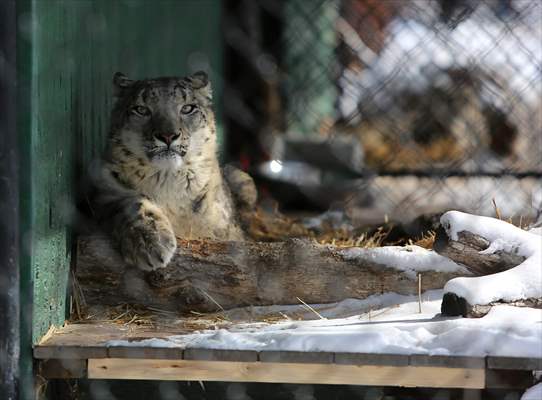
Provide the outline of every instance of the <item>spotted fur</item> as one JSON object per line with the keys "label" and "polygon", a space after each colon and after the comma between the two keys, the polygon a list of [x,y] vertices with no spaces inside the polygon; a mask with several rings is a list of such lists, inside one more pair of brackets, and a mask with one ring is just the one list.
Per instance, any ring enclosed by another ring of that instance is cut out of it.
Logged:
{"label": "spotted fur", "polygon": [[212,92],[206,73],[200,72],[184,78],[159,78],[134,81],[119,73],[114,76],[116,101],[111,118],[111,132],[107,154],[95,180],[99,191],[98,201],[103,219],[110,223],[121,253],[126,261],[145,270],[152,270],[167,265],[176,250],[176,237],[192,239],[207,238],[222,240],[243,240],[243,234],[235,218],[234,207],[229,188],[223,179],[217,156],[215,118],[212,109]]}

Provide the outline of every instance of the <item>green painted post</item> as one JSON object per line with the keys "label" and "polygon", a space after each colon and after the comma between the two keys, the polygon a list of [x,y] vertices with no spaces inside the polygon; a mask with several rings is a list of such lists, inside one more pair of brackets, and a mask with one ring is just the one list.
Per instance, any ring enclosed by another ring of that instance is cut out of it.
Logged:
{"label": "green painted post", "polygon": [[333,73],[337,40],[335,25],[338,16],[339,0],[288,0],[285,4],[285,27],[283,40],[285,44],[285,58],[287,115],[286,120],[289,132],[313,135],[322,130],[334,120],[334,105],[337,95],[337,90],[334,82]]}

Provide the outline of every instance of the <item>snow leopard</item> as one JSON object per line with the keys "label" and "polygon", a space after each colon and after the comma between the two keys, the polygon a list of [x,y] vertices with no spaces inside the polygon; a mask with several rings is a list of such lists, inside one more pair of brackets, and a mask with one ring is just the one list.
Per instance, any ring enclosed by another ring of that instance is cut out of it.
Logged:
{"label": "snow leopard", "polygon": [[256,189],[250,176],[234,167],[220,168],[217,152],[217,133],[213,109],[211,84],[206,73],[198,72],[185,77],[168,77],[134,80],[119,72],[113,77],[115,101],[111,115],[110,132],[107,149],[99,168],[93,175],[98,217],[109,227],[116,245],[126,263],[148,271],[167,266],[175,252],[178,238],[189,239],[244,240],[245,236],[236,217],[236,206],[253,207],[256,201]]}

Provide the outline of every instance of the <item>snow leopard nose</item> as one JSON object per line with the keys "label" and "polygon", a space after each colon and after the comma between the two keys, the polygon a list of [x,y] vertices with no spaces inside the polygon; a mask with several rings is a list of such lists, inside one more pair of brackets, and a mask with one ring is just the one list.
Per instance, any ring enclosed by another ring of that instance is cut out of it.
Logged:
{"label": "snow leopard nose", "polygon": [[155,134],[155,137],[159,140],[163,142],[169,146],[175,140],[180,136],[180,134],[168,133],[162,133],[158,134]]}

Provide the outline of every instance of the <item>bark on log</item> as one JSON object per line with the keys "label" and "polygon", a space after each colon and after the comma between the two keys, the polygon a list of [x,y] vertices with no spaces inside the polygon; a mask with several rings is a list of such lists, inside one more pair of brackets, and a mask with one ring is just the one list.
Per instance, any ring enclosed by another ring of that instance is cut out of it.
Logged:
{"label": "bark on log", "polygon": [[[88,305],[113,305],[129,303],[182,311],[190,310],[203,312],[249,305],[299,304],[299,298],[308,303],[330,303],[349,298],[362,298],[391,291],[403,294],[417,294],[417,279],[392,267],[375,263],[369,248],[363,256],[346,260],[341,254],[341,249],[297,239],[277,243],[242,242],[180,241],[177,253],[168,267],[149,273],[126,267],[105,236],[80,237],[78,247],[76,277]],[[422,272],[423,290],[442,288],[449,279],[465,274],[465,270],[454,273],[427,271]]]}
{"label": "bark on log", "polygon": [[[480,254],[481,251],[485,250],[490,246],[490,242],[486,239],[467,231],[458,232],[458,240],[455,241],[449,238],[445,230],[441,227],[437,230],[433,249],[440,254],[458,263],[462,264],[476,276],[488,275],[506,270],[515,267],[524,261],[525,257],[515,254],[502,251],[497,251],[491,254]],[[441,313],[444,315],[453,316],[474,317],[472,318],[482,317],[488,313],[494,305],[505,304],[524,307],[542,308],[542,299],[529,299],[508,303],[502,302],[498,302],[485,305],[469,304],[465,298],[458,296],[454,293],[444,293],[443,300],[441,306]]]}
{"label": "bark on log", "polygon": [[449,238],[444,228],[441,227],[437,230],[433,249],[438,253],[458,263],[463,265],[476,276],[488,275],[506,270],[515,267],[524,261],[525,257],[502,251],[497,251],[491,254],[480,254],[481,251],[485,250],[490,246],[490,242],[484,238],[467,231],[458,232],[458,240],[455,241]]}

